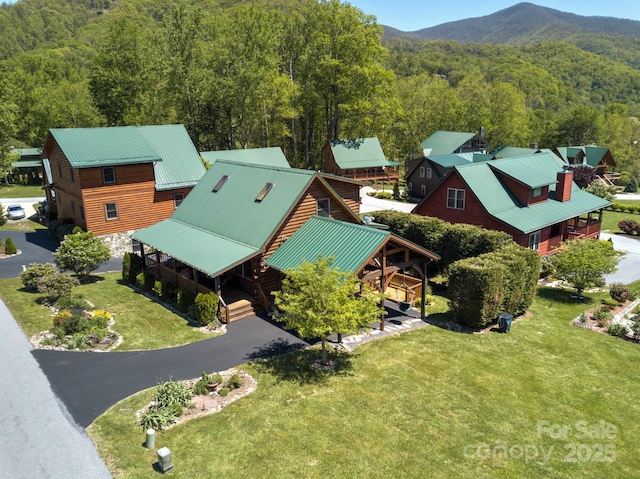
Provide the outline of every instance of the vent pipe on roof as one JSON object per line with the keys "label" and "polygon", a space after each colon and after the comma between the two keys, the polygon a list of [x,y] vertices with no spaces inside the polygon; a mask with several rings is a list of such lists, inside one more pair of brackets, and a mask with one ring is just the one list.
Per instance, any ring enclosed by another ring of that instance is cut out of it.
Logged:
{"label": "vent pipe on roof", "polygon": [[480,137],[484,139],[485,135],[485,129],[484,127],[480,127],[479,134]]}
{"label": "vent pipe on roof", "polygon": [[530,148],[533,149],[538,149],[538,143],[536,142],[531,142],[530,144]]}

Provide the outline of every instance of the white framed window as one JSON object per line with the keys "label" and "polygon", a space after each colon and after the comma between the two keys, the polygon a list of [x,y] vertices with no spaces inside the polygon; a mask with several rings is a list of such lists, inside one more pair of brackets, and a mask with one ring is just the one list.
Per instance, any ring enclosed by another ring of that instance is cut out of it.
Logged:
{"label": "white framed window", "polygon": [[539,250],[540,238],[540,230],[534,232],[529,235],[529,246],[528,246],[530,249],[538,251]]}
{"label": "white framed window", "polygon": [[447,206],[448,208],[464,210],[465,208],[465,190],[461,189],[452,188],[448,188],[447,193]]}
{"label": "white framed window", "polygon": [[103,167],[102,169],[103,181],[104,184],[112,184],[116,182],[115,171],[114,167]]}
{"label": "white framed window", "polygon": [[432,177],[432,170],[431,168],[427,168],[426,171],[426,177],[427,179],[431,179]]}
{"label": "white framed window", "polygon": [[105,203],[105,207],[106,219],[109,220],[114,220],[118,219],[117,203]]}
{"label": "white framed window", "polygon": [[426,174],[426,168],[424,167],[420,167],[420,169],[419,174],[420,178],[425,178]]}
{"label": "white framed window", "polygon": [[173,195],[174,203],[174,208],[176,208],[177,210],[178,207],[182,202],[184,198],[184,194],[182,193],[177,193]]}
{"label": "white framed window", "polygon": [[422,196],[426,195],[426,190],[427,192],[426,185],[421,185],[420,188],[420,192]]}
{"label": "white framed window", "polygon": [[326,199],[321,199],[317,200],[317,215],[320,216],[326,217],[330,217],[330,199],[328,198],[324,198]]}

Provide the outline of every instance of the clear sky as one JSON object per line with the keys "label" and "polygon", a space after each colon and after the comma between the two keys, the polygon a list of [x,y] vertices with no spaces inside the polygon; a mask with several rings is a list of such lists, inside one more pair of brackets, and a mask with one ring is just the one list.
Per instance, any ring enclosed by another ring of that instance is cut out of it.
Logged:
{"label": "clear sky", "polygon": [[[350,4],[359,8],[368,14],[376,16],[378,23],[396,28],[403,31],[414,31],[448,22],[489,15],[498,11],[520,3],[520,0],[441,0],[437,1],[427,0],[349,0]],[[640,20],[640,0],[528,0],[533,4],[583,16],[606,16],[636,20]]]}

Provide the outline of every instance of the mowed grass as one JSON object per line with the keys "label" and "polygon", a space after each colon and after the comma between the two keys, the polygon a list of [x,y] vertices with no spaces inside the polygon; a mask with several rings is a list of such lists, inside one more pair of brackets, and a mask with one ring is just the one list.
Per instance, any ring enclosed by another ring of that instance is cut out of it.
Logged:
{"label": "mowed grass", "polygon": [[[512,324],[511,333],[460,334],[434,326],[366,343],[349,355],[341,355],[337,373],[323,374],[310,366],[318,351],[300,351],[262,362],[251,363],[244,368],[258,379],[257,391],[217,413],[156,434],[156,448],[166,446],[171,450],[174,467],[172,477],[303,478],[405,478],[570,478],[635,477],[640,466],[640,457],[637,453],[638,424],[640,385],[636,375],[640,360],[640,345],[570,325],[570,321],[606,295],[591,294],[587,303],[574,302],[569,291],[540,288],[530,314]],[[137,478],[158,477],[153,468],[157,451],[143,449],[144,431],[136,425],[135,412],[150,400],[152,391],[145,391],[118,404],[90,425],[89,432],[115,477]],[[613,437],[580,438],[580,421],[586,421],[595,436],[602,421],[617,428]],[[572,428],[565,438],[553,438],[545,432],[538,434],[538,420]],[[580,451],[580,456],[570,454],[573,448]]]}
{"label": "mowed grass", "polygon": [[[620,212],[605,210],[603,213],[603,217],[601,230],[606,231],[612,234],[618,233],[622,233],[617,224],[622,220],[629,219],[640,222],[640,215],[626,212]],[[619,200],[617,199],[612,202],[628,205],[640,206],[640,200]]]}
{"label": "mowed grass", "polygon": [[41,186],[37,185],[21,186],[23,185],[12,185],[8,186],[4,185],[0,185],[0,198],[36,198],[45,197],[45,193]]}
{"label": "mowed grass", "polygon": [[[106,310],[115,315],[115,330],[123,336],[123,343],[116,349],[120,351],[173,347],[213,337],[211,333],[203,333],[180,316],[172,312],[158,303],[135,291],[121,282],[121,273],[96,274],[91,277],[96,280],[90,284],[81,285],[74,288],[73,296],[81,295],[98,309]],[[29,337],[52,326],[52,312],[43,305],[41,295],[25,291],[19,278],[0,279],[0,297],[5,303],[25,333]]]}

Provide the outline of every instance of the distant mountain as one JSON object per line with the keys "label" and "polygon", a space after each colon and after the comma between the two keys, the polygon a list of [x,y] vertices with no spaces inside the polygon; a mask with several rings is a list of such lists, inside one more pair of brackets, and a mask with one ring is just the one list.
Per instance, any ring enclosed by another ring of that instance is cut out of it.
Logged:
{"label": "distant mountain", "polygon": [[403,32],[390,27],[384,27],[386,38],[398,38],[428,40],[451,40],[461,43],[491,43],[519,45],[553,41],[565,41],[570,37],[576,38],[596,34],[603,34],[614,36],[640,37],[640,21],[596,16],[582,16],[524,2],[499,11],[490,15],[446,23],[412,32]]}

